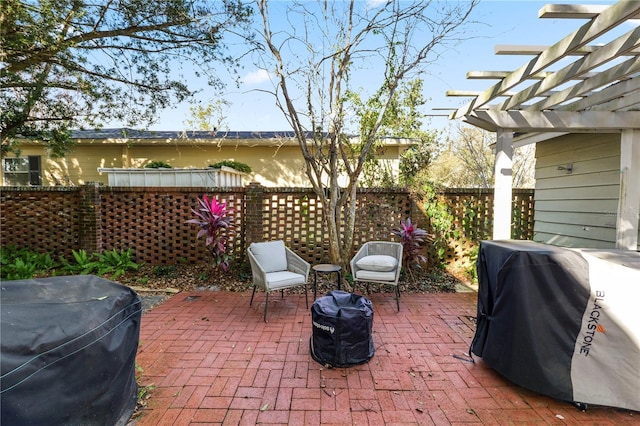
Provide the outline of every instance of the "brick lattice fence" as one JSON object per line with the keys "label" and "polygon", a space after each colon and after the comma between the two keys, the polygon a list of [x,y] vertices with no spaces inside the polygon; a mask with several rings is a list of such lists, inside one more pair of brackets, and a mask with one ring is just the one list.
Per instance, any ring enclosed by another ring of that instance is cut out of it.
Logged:
{"label": "brick lattice fence", "polygon": [[[205,249],[203,240],[196,240],[196,227],[185,222],[193,217],[191,208],[197,208],[197,198],[204,194],[225,201],[234,211],[234,230],[230,235],[229,246],[233,257],[244,259],[245,247],[253,241],[280,239],[311,263],[329,262],[327,237],[323,223],[323,207],[310,188],[265,188],[258,184],[235,188],[129,187],[111,187],[90,184],[80,187],[4,187],[0,193],[1,246],[15,245],[70,258],[72,249],[92,251],[132,249],[136,261],[154,265],[210,261],[210,256]],[[358,192],[354,250],[367,240],[393,240],[390,232],[404,217],[410,217],[422,227],[429,229],[429,220],[407,189],[364,189]],[[438,194],[447,204],[454,219],[454,225],[460,232],[462,242],[452,242],[448,255],[449,260],[461,255],[469,244],[489,237],[491,233],[493,190],[455,189]],[[533,231],[533,190],[514,190],[514,238],[531,239]]]}

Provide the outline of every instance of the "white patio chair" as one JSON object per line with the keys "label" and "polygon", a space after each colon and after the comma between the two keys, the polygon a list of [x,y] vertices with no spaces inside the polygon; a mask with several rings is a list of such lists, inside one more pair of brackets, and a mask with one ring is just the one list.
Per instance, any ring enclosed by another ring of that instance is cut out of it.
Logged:
{"label": "white patio chair", "polygon": [[395,290],[398,312],[400,308],[399,304],[400,292],[398,282],[402,266],[403,248],[401,243],[381,241],[371,241],[364,244],[359,250],[350,262],[354,283],[354,291],[356,282],[377,283],[395,286]]}
{"label": "white patio chair", "polygon": [[247,250],[248,257],[251,265],[253,282],[253,290],[250,303],[251,307],[257,286],[264,289],[266,293],[266,298],[264,314],[264,321],[267,322],[267,312],[269,292],[281,289],[282,297],[285,289],[304,285],[305,289],[305,299],[308,310],[307,283],[311,265],[284,245],[282,240],[268,242],[252,243]]}

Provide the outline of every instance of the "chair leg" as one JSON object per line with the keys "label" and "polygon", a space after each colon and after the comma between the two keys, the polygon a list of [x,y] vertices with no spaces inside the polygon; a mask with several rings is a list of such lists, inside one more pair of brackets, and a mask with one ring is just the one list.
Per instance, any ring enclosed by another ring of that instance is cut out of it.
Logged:
{"label": "chair leg", "polygon": [[256,287],[254,284],[253,289],[252,295],[250,301],[250,306],[252,306],[252,304],[254,297],[256,289]]}
{"label": "chair leg", "polygon": [[266,324],[267,320],[267,314],[268,302],[269,292],[266,292],[265,310],[264,311],[264,321]]}
{"label": "chair leg", "polygon": [[317,271],[314,270],[314,301],[317,297]]}
{"label": "chair leg", "polygon": [[397,309],[399,313],[400,308],[399,304],[400,296],[400,292],[399,285],[396,285],[396,293]]}
{"label": "chair leg", "polygon": [[305,291],[305,299],[307,311],[309,308],[308,302],[308,298],[307,285],[306,284],[304,285]]}

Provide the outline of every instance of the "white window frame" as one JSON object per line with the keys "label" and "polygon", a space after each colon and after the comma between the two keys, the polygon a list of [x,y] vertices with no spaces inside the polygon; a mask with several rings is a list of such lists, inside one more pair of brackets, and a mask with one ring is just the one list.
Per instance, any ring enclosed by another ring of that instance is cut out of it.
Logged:
{"label": "white window frame", "polygon": [[[2,159],[2,168],[3,182],[4,186],[38,186],[42,185],[41,161],[40,156],[29,156],[25,157],[6,157]],[[16,164],[13,166],[10,164]]]}

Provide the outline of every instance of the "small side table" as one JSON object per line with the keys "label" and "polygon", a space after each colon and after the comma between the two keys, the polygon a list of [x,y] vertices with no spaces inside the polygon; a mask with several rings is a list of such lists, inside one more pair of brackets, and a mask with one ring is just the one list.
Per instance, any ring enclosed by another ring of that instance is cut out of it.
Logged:
{"label": "small side table", "polygon": [[337,274],[337,286],[339,291],[341,288],[341,268],[339,265],[329,264],[320,264],[312,266],[314,273],[314,299],[316,299],[317,293],[317,279],[318,273],[324,273],[328,274],[335,273]]}

